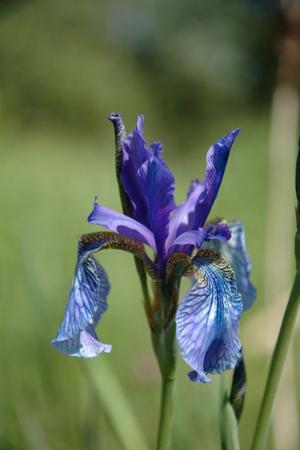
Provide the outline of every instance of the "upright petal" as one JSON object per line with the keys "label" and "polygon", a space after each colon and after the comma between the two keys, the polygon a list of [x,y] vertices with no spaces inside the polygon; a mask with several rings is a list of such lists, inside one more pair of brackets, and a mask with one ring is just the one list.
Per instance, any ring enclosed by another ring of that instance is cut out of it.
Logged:
{"label": "upright petal", "polygon": [[191,221],[191,217],[194,217],[194,212],[197,202],[200,201],[201,197],[204,198],[205,194],[205,184],[198,180],[193,181],[188,193],[187,200],[181,204],[176,207],[173,211],[170,216],[169,227],[169,231],[166,246],[167,249],[174,245],[176,238],[185,232],[200,228],[200,226],[193,228]]}
{"label": "upright petal", "polygon": [[256,291],[250,279],[251,267],[251,260],[246,247],[246,237],[244,228],[240,221],[234,221],[228,224],[231,234],[231,238],[227,242],[213,241],[209,242],[207,246],[215,249],[225,256],[229,261],[235,273],[237,287],[242,296],[244,310],[250,308],[254,302],[256,297]]}
{"label": "upright petal", "polygon": [[165,162],[162,156],[163,148],[163,146],[161,142],[160,141],[156,141],[151,144],[150,149],[152,156],[156,157],[162,164],[166,166]]}
{"label": "upright petal", "polygon": [[217,141],[208,151],[206,159],[206,169],[204,181],[194,180],[191,185],[186,201],[178,206],[173,212],[170,219],[169,232],[167,246],[169,247],[176,238],[184,232],[197,229],[203,226],[209,214],[217,195],[225,170],[231,148],[240,129],[235,129],[228,134]]}
{"label": "upright petal", "polygon": [[94,207],[88,218],[88,220],[90,223],[102,226],[109,230],[118,232],[118,233],[123,235],[140,241],[148,245],[156,252],[156,246],[153,234],[149,229],[140,223],[133,219],[123,214],[110,209],[100,205],[94,202]]}
{"label": "upright petal", "polygon": [[95,245],[82,246],[80,241],[79,243],[78,258],[75,272],[63,320],[56,337],[52,342],[53,347],[59,351],[71,356],[83,357],[87,358],[97,356],[99,353],[111,351],[111,346],[100,342],[95,331],[95,327],[103,314],[107,308],[106,300],[110,287],[107,276],[103,268],[91,254],[99,249],[102,244],[100,242]]}
{"label": "upright petal", "polygon": [[137,177],[137,173],[139,169],[150,157],[151,153],[146,145],[143,133],[144,116],[138,116],[137,125],[133,132],[126,137],[122,144],[123,152],[123,158],[121,172],[121,181],[124,188],[129,197],[133,207],[134,218],[138,221],[147,226],[148,226],[147,219],[147,210],[144,199],[144,191],[141,192]]}
{"label": "upright petal", "polygon": [[152,156],[149,160],[144,163],[139,169],[137,173],[137,181],[139,185],[140,191],[144,193],[144,204],[146,205],[147,213],[147,221],[146,221],[148,228],[152,230],[156,243],[158,259],[163,260],[165,256],[165,242],[168,232],[169,215],[175,206],[174,197],[175,181],[173,176],[166,166],[156,157]]}
{"label": "upright petal", "polygon": [[190,379],[195,382],[211,382],[205,373],[220,373],[235,366],[241,355],[241,344],[239,338],[239,320],[242,309],[242,303],[241,296],[237,290],[233,271],[225,257],[210,249],[201,249],[194,261],[194,273],[196,280],[195,284],[184,297],[177,311],[176,319],[178,344],[183,358],[193,369],[189,374]]}
{"label": "upright petal", "polygon": [[125,190],[129,197],[133,206],[133,215],[134,219],[141,223],[153,232],[155,238],[158,255],[162,260],[165,246],[164,243],[168,233],[169,214],[175,207],[174,197],[175,181],[173,176],[164,161],[161,154],[163,149],[161,143],[157,142],[153,143],[150,148],[147,148],[143,135],[143,119],[141,115],[138,119],[136,128],[133,133],[128,136],[123,143],[123,161],[121,173],[121,180]]}
{"label": "upright petal", "polygon": [[203,225],[207,218],[215,200],[222,181],[231,148],[240,130],[239,129],[235,129],[217,141],[209,150],[207,154],[206,163],[205,183],[206,189],[206,195],[195,208],[195,215],[193,219],[197,224],[198,219],[202,222],[199,226]]}

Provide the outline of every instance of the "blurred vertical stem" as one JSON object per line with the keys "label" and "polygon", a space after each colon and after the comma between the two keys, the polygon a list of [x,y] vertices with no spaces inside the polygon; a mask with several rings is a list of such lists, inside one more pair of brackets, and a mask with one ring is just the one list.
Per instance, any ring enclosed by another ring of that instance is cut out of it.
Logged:
{"label": "blurred vertical stem", "polygon": [[[278,11],[278,32],[276,33],[274,45],[278,61],[276,84],[274,88],[271,111],[270,134],[268,164],[268,192],[266,222],[265,257],[265,298],[273,301],[266,304],[263,312],[265,322],[269,324],[265,342],[266,353],[273,349],[278,330],[277,318],[281,317],[282,299],[287,298],[292,281],[290,277],[291,271],[292,238],[293,228],[293,199],[290,194],[292,186],[290,174],[293,170],[299,123],[300,50],[300,0],[280,0],[281,7]],[[294,393],[296,387],[294,354],[291,348],[287,359],[282,382],[278,390],[277,401],[272,414],[272,429],[274,450],[292,450],[297,447],[298,439],[298,419],[297,402]],[[281,238],[287,236],[286,240]]]}
{"label": "blurred vertical stem", "polygon": [[267,441],[268,433],[271,417],[272,408],[279,383],[281,374],[288,351],[292,335],[293,329],[296,319],[300,296],[300,239],[299,232],[297,232],[295,242],[295,247],[297,266],[297,270],[293,286],[281,326],[272,358],[266,385],[257,423],[252,446],[252,450],[264,450]]}
{"label": "blurred vertical stem", "polygon": [[156,450],[169,450],[171,447],[172,423],[173,413],[173,395],[175,380],[176,361],[175,340],[175,321],[173,320],[166,329],[164,329],[158,334],[152,332],[152,342],[156,357],[160,368],[161,376],[161,389],[160,412],[158,431],[157,438]]}

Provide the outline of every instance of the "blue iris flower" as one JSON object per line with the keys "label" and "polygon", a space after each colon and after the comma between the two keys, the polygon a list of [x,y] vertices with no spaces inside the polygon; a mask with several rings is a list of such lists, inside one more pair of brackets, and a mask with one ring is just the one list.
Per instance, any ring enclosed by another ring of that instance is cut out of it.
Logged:
{"label": "blue iris flower", "polygon": [[[239,322],[241,313],[251,306],[255,298],[255,290],[250,280],[251,263],[246,249],[244,228],[240,222],[228,223],[222,220],[208,222],[208,217],[220,187],[231,148],[239,131],[235,129],[220,139],[207,151],[205,179],[192,181],[185,201],[177,206],[174,199],[175,179],[162,157],[163,148],[160,142],[155,142],[147,147],[143,131],[144,118],[140,115],[133,133],[127,135],[120,115],[114,113],[109,116],[115,128],[116,135],[120,137],[118,170],[120,184],[129,206],[127,215],[115,211],[95,202],[87,221],[110,230],[83,235],[79,240],[77,263],[68,301],[63,320],[56,337],[52,343],[56,349],[68,355],[82,357],[94,357],[103,352],[111,352],[111,346],[100,341],[95,332],[95,328],[107,308],[107,298],[110,288],[107,274],[92,254],[104,249],[113,248],[125,250],[132,253],[141,260],[145,271],[155,282],[171,283],[175,285],[182,276],[190,276],[194,283],[179,304],[175,301],[169,311],[165,327],[175,318],[177,341],[182,357],[191,368],[190,379],[195,382],[209,382],[208,374],[221,373],[227,369],[234,368],[241,357],[241,343],[239,337]],[[150,259],[145,250],[145,245],[153,250],[154,258]]]}

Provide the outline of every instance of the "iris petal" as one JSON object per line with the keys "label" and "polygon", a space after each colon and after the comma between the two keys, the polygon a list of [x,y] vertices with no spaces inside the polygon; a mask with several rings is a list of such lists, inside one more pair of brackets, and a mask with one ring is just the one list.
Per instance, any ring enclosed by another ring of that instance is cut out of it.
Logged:
{"label": "iris petal", "polygon": [[239,129],[235,129],[217,141],[208,151],[206,159],[206,171],[205,176],[206,194],[205,198],[198,203],[195,209],[195,215],[193,219],[196,223],[200,220],[200,226],[205,222],[213,205],[223,178],[231,148],[240,130]]}
{"label": "iris petal", "polygon": [[235,129],[217,141],[208,151],[206,159],[206,169],[204,181],[194,180],[191,185],[188,193],[187,200],[178,206],[173,212],[170,219],[169,232],[167,247],[170,247],[177,237],[184,232],[197,229],[203,226],[213,205],[223,178],[229,155],[231,148],[240,129]]}
{"label": "iris petal", "polygon": [[95,203],[94,202],[94,207],[87,220],[91,223],[102,226],[112,231],[115,231],[123,235],[140,241],[148,245],[156,252],[156,246],[153,234],[149,229],[140,223],[133,219],[123,214]]}
{"label": "iris petal", "polygon": [[155,238],[158,258],[163,260],[165,255],[165,241],[167,236],[168,230],[169,217],[170,213],[175,207],[174,197],[175,181],[173,176],[164,164],[156,157],[152,157],[140,167],[137,174],[137,179],[139,183],[140,191],[144,193],[144,203],[147,209],[147,222],[148,226],[153,232]]}
{"label": "iris petal", "polygon": [[231,231],[227,223],[219,223],[215,225],[210,224],[206,227],[205,227],[207,231],[207,240],[216,240],[221,242],[225,242],[229,240],[231,237]]}
{"label": "iris petal", "polygon": [[206,228],[200,228],[197,230],[188,231],[182,234],[173,242],[173,246],[184,245],[191,245],[199,248],[206,239],[208,234]]}
{"label": "iris petal", "polygon": [[178,236],[178,238],[174,241],[172,246],[169,250],[168,256],[176,252],[182,252],[188,254],[190,254],[194,247],[199,248],[203,245],[205,241],[212,240],[226,241],[231,238],[231,233],[227,224],[225,223],[221,223],[214,225],[209,225],[203,228],[200,228],[197,230],[188,231]]}
{"label": "iris petal", "polygon": [[183,233],[173,242],[173,246],[182,245],[190,245],[199,249],[203,243],[207,240],[216,239],[220,241],[227,241],[230,239],[231,235],[228,225],[225,223],[219,223],[216,225],[208,225],[207,227],[201,228],[197,230],[187,231]]}
{"label": "iris petal", "polygon": [[111,346],[100,342],[95,332],[94,328],[107,308],[106,299],[110,289],[108,278],[103,268],[91,254],[100,248],[101,242],[87,248],[82,248],[79,243],[79,251],[77,264],[63,320],[56,337],[52,342],[53,347],[59,351],[71,356],[84,357],[93,357],[102,352],[111,352]]}
{"label": "iris petal", "polygon": [[165,245],[164,245],[168,232],[169,216],[171,212],[175,207],[174,195],[175,181],[173,176],[163,159],[162,154],[163,148],[161,142],[155,142],[147,149],[143,133],[143,117],[139,116],[136,128],[133,133],[127,136],[122,145],[123,149],[123,159],[121,173],[121,178],[122,184],[133,206],[133,218],[153,232],[156,243],[157,253],[160,259],[164,259]]}
{"label": "iris petal", "polygon": [[219,251],[228,259],[235,273],[237,286],[238,290],[242,295],[244,310],[250,308],[254,302],[256,297],[256,291],[250,279],[251,267],[251,260],[246,247],[246,240],[244,227],[238,220],[233,222],[229,223],[229,229],[231,233],[231,237],[229,241],[225,242],[212,241],[207,245]]}
{"label": "iris petal", "polygon": [[241,355],[241,344],[239,338],[239,318],[242,311],[242,299],[237,290],[233,271],[226,259],[216,252],[210,249],[202,249],[194,260],[194,268],[196,280],[195,284],[184,297],[177,311],[176,319],[178,344],[183,358],[193,369],[189,374],[191,380],[197,382],[211,382],[205,373],[220,373],[235,366]]}
{"label": "iris petal", "polygon": [[[204,183],[196,181],[194,186],[192,190],[190,189],[188,196],[186,201],[176,207],[171,214],[170,218],[169,227],[169,232],[166,244],[166,248],[169,249],[173,245],[176,238],[185,232],[193,230],[193,225],[190,221],[190,219],[194,214],[195,207],[197,203],[205,194],[205,187]],[[197,226],[196,229],[197,229],[201,226]]]}
{"label": "iris petal", "polygon": [[122,144],[123,158],[121,172],[121,182],[132,204],[134,217],[139,222],[147,226],[147,212],[144,200],[144,194],[140,189],[136,175],[140,167],[151,157],[151,153],[146,146],[143,131],[144,118],[141,114],[138,118],[136,127],[131,134],[126,137]]}
{"label": "iris petal", "polygon": [[99,340],[92,325],[88,325],[85,330],[80,331],[78,334],[71,338],[60,340],[57,337],[52,343],[53,347],[57,350],[67,355],[72,356],[87,358],[95,357],[103,352],[109,353],[111,350],[111,345],[105,344],[99,341]]}

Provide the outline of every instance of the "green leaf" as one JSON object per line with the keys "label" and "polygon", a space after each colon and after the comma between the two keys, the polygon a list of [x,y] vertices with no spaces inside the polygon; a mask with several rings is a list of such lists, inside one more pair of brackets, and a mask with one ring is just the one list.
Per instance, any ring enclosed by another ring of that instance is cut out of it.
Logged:
{"label": "green leaf", "polygon": [[135,449],[142,450],[149,450],[146,440],[140,429],[138,421],[114,372],[103,358],[100,365],[99,361],[87,362],[84,367],[94,387],[99,400],[106,411],[117,436],[125,450],[131,450]]}

